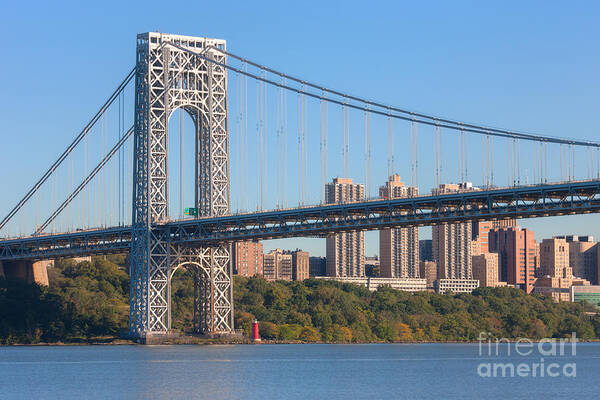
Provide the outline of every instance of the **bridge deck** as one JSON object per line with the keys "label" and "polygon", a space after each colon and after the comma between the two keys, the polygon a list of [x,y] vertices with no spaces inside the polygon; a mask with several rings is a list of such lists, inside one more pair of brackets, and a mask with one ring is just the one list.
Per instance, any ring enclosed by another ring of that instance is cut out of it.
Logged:
{"label": "bridge deck", "polygon": [[[536,185],[394,199],[380,199],[349,203],[313,206],[248,213],[217,217],[177,220],[154,224],[152,228],[165,240],[175,243],[189,243],[203,245],[233,241],[323,235],[342,231],[363,230],[374,230],[390,227],[421,226],[451,222],[551,216],[600,212],[600,179],[565,183]],[[122,252],[129,250],[131,238],[131,227],[123,226],[0,240],[0,260],[21,259],[36,259]]]}

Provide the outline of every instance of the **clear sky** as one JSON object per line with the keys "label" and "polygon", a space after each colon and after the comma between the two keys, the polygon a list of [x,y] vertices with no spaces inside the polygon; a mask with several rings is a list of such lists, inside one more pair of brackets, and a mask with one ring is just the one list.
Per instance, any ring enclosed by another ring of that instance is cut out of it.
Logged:
{"label": "clear sky", "polygon": [[[600,57],[598,50],[600,7],[597,2],[520,1],[510,2],[357,2],[351,1],[329,2],[163,2],[50,2],[33,1],[27,2],[4,2],[0,9],[0,24],[2,60],[0,64],[1,184],[0,214],[5,214],[67,145],[135,62],[135,35],[140,32],[156,31],[227,39],[228,50],[305,79],[404,108],[490,125],[551,135],[597,140],[600,116],[598,112]],[[521,225],[534,229],[538,239],[556,234],[592,234],[600,238],[598,215],[522,221]],[[314,253],[324,253],[324,240],[309,239],[267,242],[264,246],[303,247]],[[385,177],[385,135],[375,139],[383,157],[377,159],[375,188]],[[367,255],[377,253],[377,233],[367,234]],[[431,165],[422,165],[426,192],[431,185]],[[401,176],[407,177],[407,159],[399,158]],[[290,171],[290,186],[297,186],[297,175]],[[404,130],[403,144],[408,147],[408,131]],[[450,164],[455,156],[452,150],[446,152]],[[354,178],[361,178],[361,159]],[[457,178],[449,171],[447,181]],[[318,193],[312,195],[313,202],[319,200]],[[556,157],[548,161],[556,165]]]}

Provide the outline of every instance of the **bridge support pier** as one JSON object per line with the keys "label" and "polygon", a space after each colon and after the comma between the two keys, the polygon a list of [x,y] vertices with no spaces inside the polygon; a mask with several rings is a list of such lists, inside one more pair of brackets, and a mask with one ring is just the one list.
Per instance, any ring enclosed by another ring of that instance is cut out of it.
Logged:
{"label": "bridge support pier", "polygon": [[[157,262],[154,255],[153,265],[163,265],[165,270],[155,270],[148,275],[136,265],[132,263],[132,285],[130,311],[130,336],[144,343],[159,343],[173,338],[172,323],[171,281],[176,270],[181,267],[185,267],[192,272],[194,279],[194,308],[193,333],[211,337],[233,334],[234,330],[232,272],[230,260],[230,245],[222,245],[211,247],[191,247],[170,244],[165,246],[167,250],[163,262]],[[145,281],[146,276],[150,276],[150,282]]]}
{"label": "bridge support pier", "polygon": [[47,269],[48,265],[53,265],[53,260],[42,260],[38,261],[20,260],[13,261],[0,261],[0,277],[7,279],[17,279],[25,281],[31,284],[36,283],[43,286],[48,286],[49,284]]}
{"label": "bridge support pier", "polygon": [[[191,270],[194,278],[194,320],[193,327],[194,333],[209,336],[228,334],[233,333],[233,301],[232,270],[230,262],[230,246],[222,245],[213,247],[193,248],[180,248],[172,246],[177,256],[172,259],[170,279],[177,268],[185,267]],[[169,315],[169,330],[172,319]]]}

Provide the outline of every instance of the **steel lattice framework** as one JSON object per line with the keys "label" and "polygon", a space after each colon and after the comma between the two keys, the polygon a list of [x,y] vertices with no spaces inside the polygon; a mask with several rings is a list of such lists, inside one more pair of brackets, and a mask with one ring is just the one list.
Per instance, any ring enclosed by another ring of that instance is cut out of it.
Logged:
{"label": "steel lattice framework", "polygon": [[[170,328],[170,279],[174,270],[183,262],[196,266],[202,272],[197,275],[202,282],[197,310],[202,316],[197,319],[199,331],[210,334],[231,332],[233,328],[231,273],[229,261],[230,248],[226,245],[189,249],[174,245],[151,228],[153,224],[168,221],[168,123],[171,113],[180,107],[190,114],[195,124],[196,169],[195,200],[200,216],[221,216],[229,213],[229,145],[227,125],[227,85],[226,56],[215,49],[225,50],[225,41],[221,40],[154,33],[144,33],[137,36],[137,57],[136,62],[133,206],[131,253],[130,332],[134,336],[146,337],[150,335],[167,333]],[[182,49],[203,53],[202,58]]]}
{"label": "steel lattice framework", "polygon": [[[205,275],[211,273],[208,267],[209,249],[220,249],[223,244],[235,241],[325,235],[344,231],[371,230],[452,223],[480,220],[494,220],[512,218],[529,218],[594,213],[600,213],[600,180],[585,181],[553,184],[548,184],[406,198],[387,199],[315,206],[232,215],[182,220],[152,224],[152,234],[169,245],[172,257],[183,263],[203,265]],[[0,260],[38,259],[124,252],[131,244],[131,227],[126,226],[4,240],[0,241]],[[215,258],[225,257],[222,253],[211,256]]]}

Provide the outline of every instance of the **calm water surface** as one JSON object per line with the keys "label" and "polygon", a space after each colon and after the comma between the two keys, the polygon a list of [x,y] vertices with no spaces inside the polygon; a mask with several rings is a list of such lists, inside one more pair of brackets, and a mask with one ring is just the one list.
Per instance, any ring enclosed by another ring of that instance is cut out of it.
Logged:
{"label": "calm water surface", "polygon": [[[530,364],[541,362],[537,349],[530,356],[508,355],[506,345],[500,347],[500,355],[489,357],[485,346],[480,357],[478,344],[420,344],[416,345],[386,344],[360,345],[263,345],[186,346],[104,346],[0,347],[0,398],[14,399],[105,399],[199,398],[204,399],[400,399],[404,398],[467,399],[539,399],[547,395],[554,399],[594,399],[600,397],[600,344],[577,344],[575,357],[567,347],[565,356],[544,356],[545,365],[555,362],[560,365],[560,377],[479,377],[478,368],[481,363],[497,363]],[[576,377],[562,376],[562,365],[576,363]]]}

